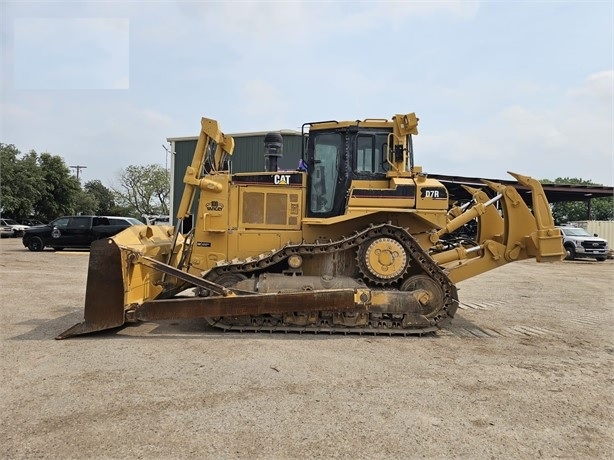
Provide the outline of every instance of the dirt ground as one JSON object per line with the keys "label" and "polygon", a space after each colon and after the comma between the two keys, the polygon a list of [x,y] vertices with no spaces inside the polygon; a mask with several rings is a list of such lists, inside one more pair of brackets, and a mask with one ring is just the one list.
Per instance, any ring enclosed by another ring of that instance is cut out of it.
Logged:
{"label": "dirt ground", "polygon": [[450,328],[424,337],[404,337],[229,333],[211,330],[202,320],[146,323],[88,337],[57,341],[53,337],[82,319],[88,252],[28,252],[17,238],[0,240],[1,317],[0,454],[2,458],[397,458],[612,458],[614,447],[614,262],[577,261],[541,265],[529,260],[512,264],[459,284],[462,305]]}

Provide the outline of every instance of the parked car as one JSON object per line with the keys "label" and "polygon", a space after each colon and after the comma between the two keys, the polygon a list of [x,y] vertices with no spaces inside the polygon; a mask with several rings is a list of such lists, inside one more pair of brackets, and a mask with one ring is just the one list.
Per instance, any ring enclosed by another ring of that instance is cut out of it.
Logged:
{"label": "parked car", "polygon": [[150,225],[160,225],[165,226],[172,225],[172,223],[169,215],[143,215],[143,217],[149,226]]}
{"label": "parked car", "polygon": [[29,228],[29,226],[20,224],[13,219],[7,218],[0,218],[0,226],[5,227],[10,227],[12,230],[12,234],[11,236],[15,237],[23,235],[25,230]]}
{"label": "parked car", "polygon": [[1,227],[0,225],[0,237],[2,238],[6,238],[13,237],[14,233],[13,232],[13,228],[9,226],[2,225]]}
{"label": "parked car", "polygon": [[562,226],[558,227],[563,235],[563,244],[567,253],[566,259],[573,260],[576,258],[594,258],[599,261],[605,261],[608,255],[608,241],[595,235],[592,235],[584,229],[579,227]]}
{"label": "parked car", "polygon": [[107,216],[63,216],[45,225],[31,227],[26,230],[22,239],[23,245],[32,251],[41,251],[46,247],[50,247],[57,251],[66,248],[77,248],[88,249],[93,241],[113,236],[123,230],[133,225],[144,225],[141,221],[129,217]]}
{"label": "parked car", "polygon": [[36,219],[26,218],[24,219],[20,219],[18,220],[20,224],[29,226],[31,227],[32,226],[45,225],[45,223]]}

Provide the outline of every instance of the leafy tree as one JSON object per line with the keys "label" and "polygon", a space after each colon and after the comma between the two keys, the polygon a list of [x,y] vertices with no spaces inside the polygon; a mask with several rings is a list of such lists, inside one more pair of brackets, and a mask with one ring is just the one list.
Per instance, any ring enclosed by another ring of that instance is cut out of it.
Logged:
{"label": "leafy tree", "polygon": [[117,208],[113,191],[103,185],[101,181],[96,179],[86,182],[83,187],[84,192],[88,197],[96,202],[95,210],[94,213],[101,215],[113,215]]}
{"label": "leafy tree", "polygon": [[34,211],[36,203],[41,199],[40,184],[42,179],[37,163],[37,156],[35,152],[31,152],[20,159],[21,152],[13,145],[0,144],[0,194],[1,200],[0,207],[2,212],[13,217],[23,217],[31,215]]}
{"label": "leafy tree", "polygon": [[1,204],[2,212],[15,218],[20,218],[33,215],[43,220],[50,220],[62,214],[73,214],[76,210],[77,199],[81,189],[78,180],[70,175],[70,171],[61,157],[47,153],[38,154],[33,150],[24,155],[13,145],[0,144]]}
{"label": "leafy tree", "polygon": [[61,157],[53,155],[49,153],[41,153],[38,159],[38,164],[41,171],[42,179],[41,187],[42,195],[41,199],[35,204],[35,214],[43,216],[50,220],[60,215],[73,214],[77,212],[77,199],[81,191],[80,183],[75,177],[71,175],[70,170]]}
{"label": "leafy tree", "polygon": [[120,173],[120,180],[121,190],[115,190],[118,201],[120,205],[131,207],[138,216],[157,214],[168,214],[169,207],[170,185],[168,173],[161,165],[155,164],[144,166],[133,165],[129,166]]}
{"label": "leafy tree", "polygon": [[79,192],[75,198],[75,207],[77,214],[92,215],[98,214],[98,210],[99,206],[98,200],[92,195],[88,193],[84,190],[79,190]]}
{"label": "leafy tree", "polygon": [[[614,220],[614,197],[608,197],[604,198],[595,198],[590,200],[578,201],[560,202],[552,204],[552,211],[554,219],[557,224],[561,224],[569,222],[587,220]],[[547,180],[542,180],[542,183],[555,184],[578,185],[600,185],[588,180],[567,177],[563,178],[558,178],[553,181]]]}

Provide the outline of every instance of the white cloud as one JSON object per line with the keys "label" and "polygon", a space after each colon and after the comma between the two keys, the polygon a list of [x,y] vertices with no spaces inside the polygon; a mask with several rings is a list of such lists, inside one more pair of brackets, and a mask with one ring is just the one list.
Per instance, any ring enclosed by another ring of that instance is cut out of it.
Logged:
{"label": "white cloud", "polygon": [[[214,40],[223,42],[238,49],[249,50],[264,43],[273,44],[277,47],[288,48],[301,44],[305,46],[327,43],[331,50],[337,47],[336,37],[347,34],[360,36],[372,30],[392,28],[397,31],[408,26],[408,19],[444,16],[462,20],[471,19],[477,13],[480,3],[456,0],[442,2],[408,1],[345,2],[323,1],[314,2],[302,1],[281,2],[273,1],[211,2],[178,2],[177,7],[182,14],[182,21],[198,20],[203,22],[203,30],[215,30]],[[232,37],[231,41],[225,41],[226,37]]]}
{"label": "white cloud", "polygon": [[303,2],[183,2],[176,4],[184,21],[197,20],[202,23],[202,30],[214,31],[213,38],[219,40],[225,37],[233,37],[232,42],[237,46],[242,45],[249,48],[256,42],[290,42],[295,43],[306,38],[317,22],[322,6],[326,9],[326,4],[307,4]]}
{"label": "white cloud", "polygon": [[433,156],[434,161],[428,162],[432,172],[473,176],[473,171],[486,170],[492,178],[502,178],[504,170],[523,172],[538,178],[576,177],[606,184],[612,184],[613,137],[614,123],[612,116],[613,99],[612,94],[613,71],[605,71],[589,75],[581,85],[563,91],[558,104],[537,107],[517,105],[506,107],[490,118],[464,132],[450,131],[432,135],[426,135],[427,139],[419,141],[428,157]]}
{"label": "white cloud", "polygon": [[[380,0],[375,2],[358,3],[354,2],[343,2],[337,3],[337,14],[334,22],[335,26],[346,32],[363,33],[368,30],[379,28],[391,28],[395,31],[401,31],[405,28],[411,27],[411,20],[420,20],[429,17],[449,18],[459,20],[469,20],[477,14],[481,2],[474,2],[457,0],[443,1],[400,1]],[[402,41],[399,46],[403,45]]]}
{"label": "white cloud", "polygon": [[285,107],[282,94],[270,83],[260,80],[247,80],[243,86],[243,92],[245,100],[244,104],[245,108],[244,110],[247,115],[269,115],[278,114],[284,111]]}
{"label": "white cloud", "polygon": [[2,110],[5,131],[11,135],[4,135],[2,142],[14,143],[23,153],[33,149],[40,153],[45,151],[62,156],[67,164],[79,164],[87,167],[82,174],[83,182],[97,178],[108,184],[119,171],[129,165],[165,164],[165,154],[162,145],[169,133],[178,132],[179,128],[169,116],[151,107],[140,107],[122,101],[118,98],[105,97],[104,91],[99,98],[88,100],[88,111],[83,109],[78,92],[72,92],[63,96],[61,101],[52,99],[31,97],[25,98],[18,104],[7,104]]}
{"label": "white cloud", "polygon": [[567,94],[567,99],[580,106],[589,109],[599,109],[603,111],[611,113],[612,109],[612,104],[614,97],[614,70],[605,70],[589,75],[585,80],[583,85],[577,88],[570,89]]}

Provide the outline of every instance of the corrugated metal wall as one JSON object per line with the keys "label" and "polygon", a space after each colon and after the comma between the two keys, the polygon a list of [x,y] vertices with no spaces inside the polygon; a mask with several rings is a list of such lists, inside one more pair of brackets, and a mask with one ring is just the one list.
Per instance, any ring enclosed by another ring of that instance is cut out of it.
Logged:
{"label": "corrugated metal wall", "polygon": [[[231,134],[235,141],[235,147],[231,162],[231,169],[232,173],[245,172],[253,172],[264,171],[264,138],[267,133],[256,133],[252,134]],[[181,200],[183,192],[183,177],[187,168],[191,163],[198,139],[170,139],[174,144],[174,156],[172,164],[172,193],[171,216],[175,222],[175,215]],[[296,170],[301,156],[301,133],[281,131],[283,138],[283,156],[278,162],[279,169]],[[195,206],[192,211],[195,212]]]}
{"label": "corrugated metal wall", "polygon": [[[264,171],[264,142],[265,134],[243,136],[241,135],[234,135],[235,145],[235,149],[232,158],[232,172],[253,172]],[[290,134],[282,132],[283,140],[283,157],[279,159],[278,164],[279,169],[294,170],[298,168],[298,163],[301,156],[301,139],[300,134]]]}

